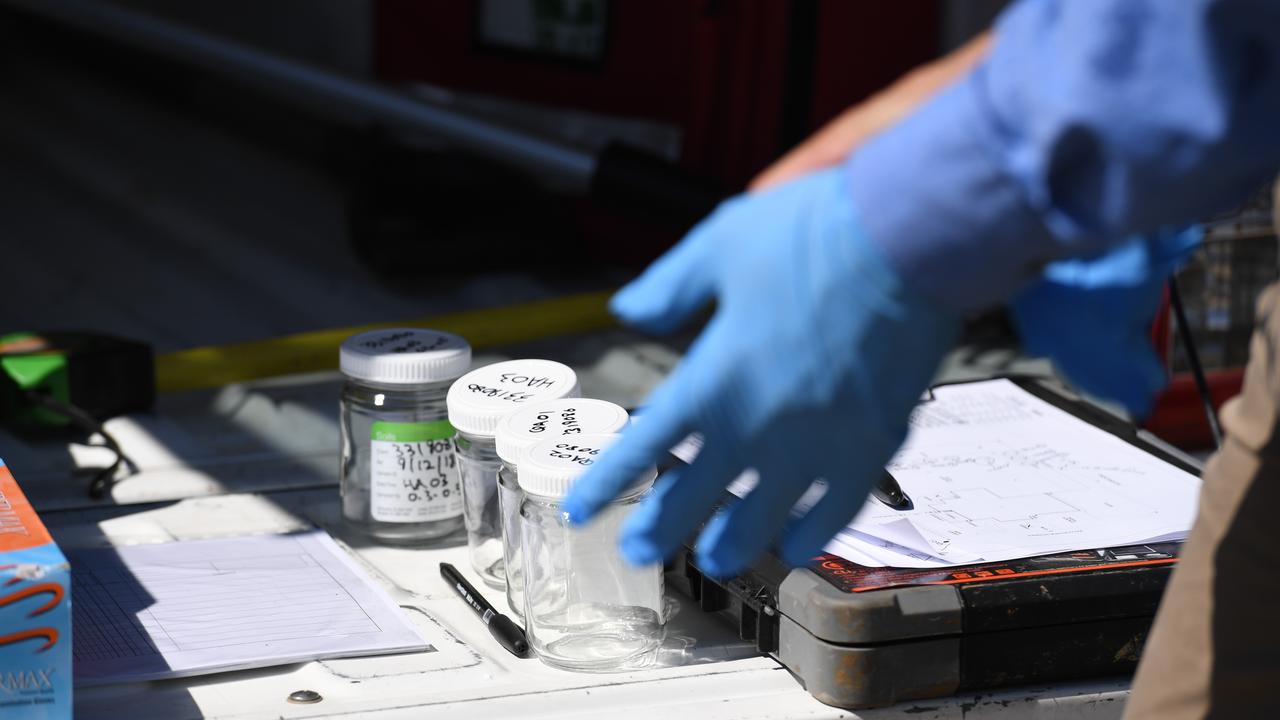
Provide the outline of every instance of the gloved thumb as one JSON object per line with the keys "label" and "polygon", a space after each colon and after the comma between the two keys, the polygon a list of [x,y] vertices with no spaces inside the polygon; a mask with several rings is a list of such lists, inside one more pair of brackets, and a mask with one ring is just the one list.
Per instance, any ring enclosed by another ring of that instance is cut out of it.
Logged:
{"label": "gloved thumb", "polygon": [[610,310],[623,322],[649,332],[666,333],[675,330],[710,302],[715,292],[715,265],[707,221],[696,228],[677,245],[656,261],[638,278],[619,291],[610,302]]}

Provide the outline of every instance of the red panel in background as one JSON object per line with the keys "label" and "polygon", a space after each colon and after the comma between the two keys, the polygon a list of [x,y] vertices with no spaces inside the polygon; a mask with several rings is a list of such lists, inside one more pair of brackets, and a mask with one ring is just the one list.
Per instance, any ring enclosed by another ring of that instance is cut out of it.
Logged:
{"label": "red panel in background", "polygon": [[597,66],[514,55],[479,46],[476,37],[477,4],[473,0],[441,2],[414,0],[378,0],[375,11],[375,61],[379,77],[393,82],[420,81],[551,105],[588,109],[603,113],[646,117],[684,125],[694,93],[694,78],[689,70],[694,65],[698,24],[706,3],[683,0],[649,0],[645,2],[612,2],[604,62]]}
{"label": "red panel in background", "polygon": [[[604,59],[599,64],[579,64],[505,53],[480,46],[475,36],[476,0],[426,3],[419,0],[377,0],[375,53],[378,76],[393,82],[423,81],[461,90],[498,95],[526,101],[670,123],[684,130],[683,162],[690,170],[716,177],[730,189],[740,187],[784,150],[782,132],[792,51],[812,52],[811,96],[792,100],[806,104],[810,128],[879,88],[913,66],[936,55],[939,17],[936,2],[874,3],[820,0],[814,28],[795,33],[791,21],[797,16],[791,3],[776,1],[649,0],[611,3]],[[794,49],[796,38],[812,47]]]}
{"label": "red panel in background", "polygon": [[[484,47],[478,36],[479,0],[424,2],[417,0],[375,0],[375,58],[378,77],[393,83],[424,82],[453,89],[551,106],[666,123],[682,131],[681,165],[692,173],[717,180],[727,193],[736,190],[825,119],[880,88],[909,68],[937,55],[939,14],[936,0],[896,3],[813,0],[795,3],[778,0],[611,0],[603,56],[596,62],[575,62]],[[683,229],[634,211],[620,211],[583,200],[574,200],[570,214],[582,238],[582,250],[595,262],[635,265],[650,261],[677,240]]]}
{"label": "red panel in background", "polygon": [[684,161],[690,169],[719,178],[729,188],[739,188],[780,153],[782,105],[784,99],[788,48],[788,7],[786,3],[766,2],[748,3],[706,3],[719,9],[699,17],[694,69],[696,81],[690,115],[685,125]]}
{"label": "red panel in background", "polygon": [[[1144,425],[1151,432],[1168,442],[1185,450],[1200,450],[1213,448],[1213,439],[1198,390],[1192,376],[1188,374],[1180,374],[1173,377],[1169,385],[1157,399],[1150,417]],[[1244,368],[1205,371],[1214,407],[1220,409],[1223,403],[1239,393],[1242,385]]]}
{"label": "red panel in background", "polygon": [[811,110],[811,127],[816,128],[856,102],[872,94],[913,68],[939,54],[938,29],[942,23],[938,2],[889,3],[885,2],[849,2],[845,0],[821,0],[817,37],[813,94]]}
{"label": "red panel in background", "polygon": [[[1184,450],[1193,451],[1213,448],[1214,440],[1205,414],[1203,402],[1193,376],[1187,373],[1172,375],[1169,385],[1157,398],[1144,427],[1162,439]],[[1205,371],[1205,378],[1215,411],[1220,410],[1222,403],[1240,393],[1245,368],[1226,368]],[[1171,364],[1169,356],[1172,328],[1171,306],[1167,286],[1151,332],[1152,341],[1157,354],[1168,368]]]}

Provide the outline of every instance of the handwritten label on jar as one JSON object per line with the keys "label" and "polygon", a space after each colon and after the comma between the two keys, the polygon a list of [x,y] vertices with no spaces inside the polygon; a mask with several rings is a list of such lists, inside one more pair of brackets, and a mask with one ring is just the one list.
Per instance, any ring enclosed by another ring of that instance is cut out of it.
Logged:
{"label": "handwritten label on jar", "polygon": [[559,443],[548,453],[551,457],[563,460],[586,467],[594,463],[594,457],[600,452],[600,448],[581,446],[569,443]]}
{"label": "handwritten label on jar", "polygon": [[372,352],[397,354],[430,352],[455,343],[456,337],[423,330],[399,330],[381,334],[368,334],[366,339],[358,343],[359,347]]}
{"label": "handwritten label on jar", "polygon": [[372,518],[377,521],[404,523],[435,521],[459,516],[464,512],[459,475],[451,441],[454,430],[447,420],[421,423],[375,422],[371,429],[370,505]]}
{"label": "handwritten label on jar", "polygon": [[556,385],[556,380],[548,377],[508,372],[500,374],[498,387],[492,387],[476,383],[471,383],[466,387],[473,393],[496,399],[509,401],[513,403],[522,403],[536,396],[536,391],[548,389]]}
{"label": "handwritten label on jar", "polygon": [[571,407],[567,407],[556,410],[551,410],[540,412],[534,417],[528,428],[529,434],[536,435],[544,432],[549,429],[558,430],[560,435],[568,435],[579,434],[583,432],[578,416],[578,409]]}

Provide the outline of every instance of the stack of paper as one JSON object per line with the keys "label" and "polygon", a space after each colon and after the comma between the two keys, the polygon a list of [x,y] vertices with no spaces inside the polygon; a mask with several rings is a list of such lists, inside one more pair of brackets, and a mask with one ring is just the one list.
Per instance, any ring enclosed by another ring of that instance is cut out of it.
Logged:
{"label": "stack of paper", "polygon": [[322,530],[288,535],[272,535],[81,550],[68,553],[74,568],[73,591],[74,672],[76,685],[157,679],[277,665],[322,658],[419,651],[429,648],[400,610]]}
{"label": "stack of paper", "polygon": [[[856,517],[825,549],[860,565],[923,568],[990,562],[1062,552],[1184,539],[1193,521],[1200,484],[1199,478],[1036,397],[1005,379],[938,387],[912,414],[908,439],[887,468],[915,504],[912,510],[896,511],[871,498]],[[826,489],[818,480],[795,509],[802,514]],[[750,491],[756,479],[749,471],[729,488],[740,497]]]}
{"label": "stack of paper", "polygon": [[1034,396],[1006,379],[939,387],[912,415],[909,439],[887,467],[915,503],[912,511],[895,511],[872,499],[851,524],[834,540],[829,550],[861,564],[909,567],[931,567],[1003,560],[1068,551],[1184,539],[1193,521],[1200,485],[1199,478]]}

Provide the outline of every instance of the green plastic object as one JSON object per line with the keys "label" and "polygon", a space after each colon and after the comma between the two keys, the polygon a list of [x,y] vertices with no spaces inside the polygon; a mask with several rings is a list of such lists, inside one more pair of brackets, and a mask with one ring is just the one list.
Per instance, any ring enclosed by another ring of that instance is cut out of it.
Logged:
{"label": "green plastic object", "polygon": [[36,333],[22,332],[0,336],[0,423],[17,426],[65,426],[70,422],[65,416],[40,407],[31,406],[24,398],[26,391],[42,392],[65,402],[70,401],[70,389],[67,354],[51,345],[46,339]]}
{"label": "green plastic object", "polygon": [[154,358],[151,348],[145,343],[100,333],[83,331],[53,331],[49,332],[18,332],[0,335],[0,426],[21,430],[57,429],[77,424],[83,429],[98,421],[119,415],[147,410],[155,400]]}

